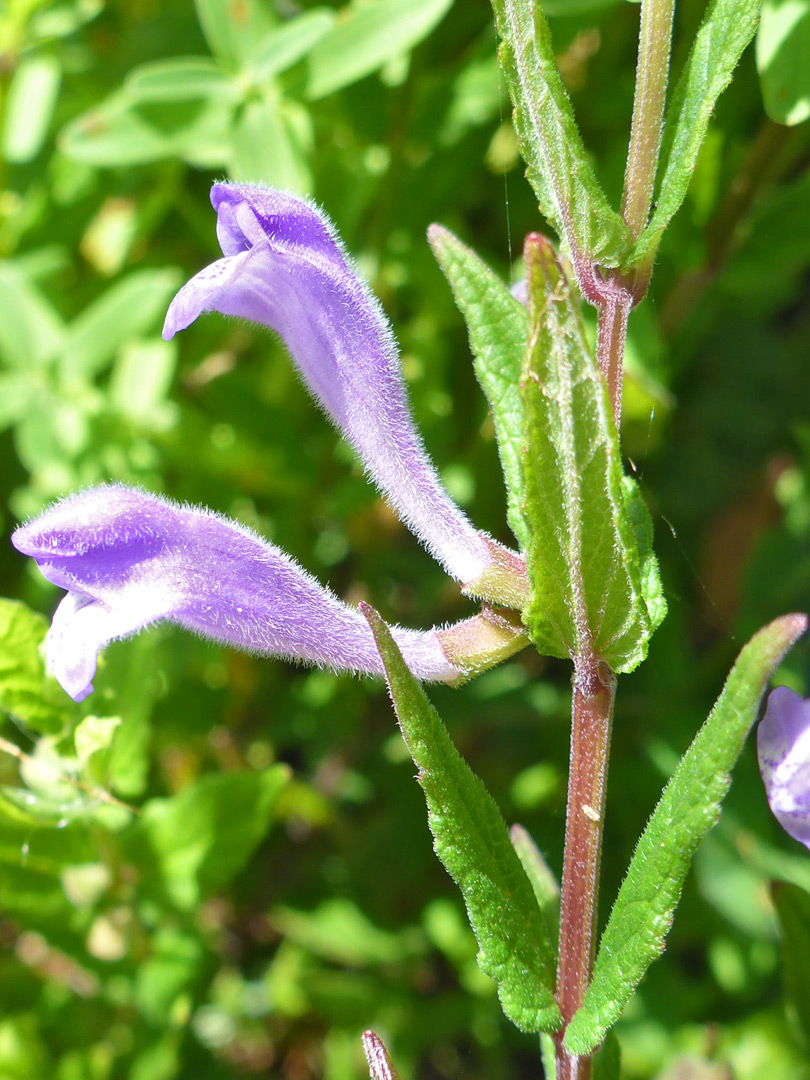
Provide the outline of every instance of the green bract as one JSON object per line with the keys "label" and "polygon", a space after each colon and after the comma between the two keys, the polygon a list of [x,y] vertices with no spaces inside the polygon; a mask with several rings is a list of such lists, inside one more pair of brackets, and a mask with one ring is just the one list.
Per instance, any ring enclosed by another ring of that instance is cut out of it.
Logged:
{"label": "green bract", "polygon": [[602,657],[616,673],[632,670],[645,656],[649,639],[666,611],[656,563],[650,549],[649,524],[642,502],[623,476],[619,443],[604,381],[591,352],[576,300],[562,264],[549,242],[537,235],[527,238],[526,255],[530,304],[530,348],[521,383],[529,451],[523,455],[524,481],[523,515],[532,533],[528,554],[533,593],[524,617],[538,650],[557,657]]}

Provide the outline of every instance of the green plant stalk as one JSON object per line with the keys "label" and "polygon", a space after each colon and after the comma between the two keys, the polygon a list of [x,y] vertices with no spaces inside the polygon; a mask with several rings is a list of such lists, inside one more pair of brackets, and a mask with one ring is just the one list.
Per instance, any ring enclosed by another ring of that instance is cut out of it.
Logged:
{"label": "green plant stalk", "polygon": [[629,229],[631,240],[635,242],[648,222],[653,195],[661,142],[669,69],[674,6],[674,0],[642,0],[639,45],[632,123],[621,208],[623,218]]}
{"label": "green plant stalk", "polygon": [[563,1044],[565,1028],[581,1005],[591,977],[595,949],[596,919],[608,762],[616,679],[607,666],[595,656],[576,660],[572,704],[572,731],[560,919],[560,930],[556,998],[565,1026],[554,1036],[556,1047],[556,1080],[591,1080],[592,1058],[569,1055]]}
{"label": "green plant stalk", "polygon": [[628,320],[634,301],[632,291],[615,282],[610,282],[608,287],[603,287],[601,299],[597,303],[597,333],[596,360],[607,384],[616,430],[620,428],[622,400],[623,366]]}

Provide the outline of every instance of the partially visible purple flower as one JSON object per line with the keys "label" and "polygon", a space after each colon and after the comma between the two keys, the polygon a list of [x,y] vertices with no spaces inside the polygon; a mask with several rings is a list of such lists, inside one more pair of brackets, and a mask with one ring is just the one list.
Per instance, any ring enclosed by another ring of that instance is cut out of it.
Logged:
{"label": "partially visible purple flower", "polygon": [[803,699],[788,688],[780,687],[771,692],[764,717],[759,725],[757,736],[759,764],[771,810],[784,829],[794,838],[810,849],[810,699]]}
{"label": "partially visible purple flower", "polygon": [[[320,585],[291,558],[249,530],[210,511],[181,506],[164,499],[122,486],[103,486],[65,499],[13,534],[12,541],[19,551],[35,559],[43,576],[68,592],[57,609],[46,643],[49,668],[67,692],[79,702],[92,691],[98,652],[110,641],[133,634],[157,620],[168,619],[192,631],[254,652],[292,657],[331,667],[382,674],[382,664],[366,619]],[[435,633],[394,628],[394,636],[414,674],[425,680],[454,681],[461,673],[444,655]]]}
{"label": "partially visible purple flower", "polygon": [[478,533],[442,487],[413,423],[400,370],[395,342],[381,307],[349,263],[329,221],[309,203],[278,191],[245,185],[216,184],[210,195],[218,216],[217,233],[224,257],[201,271],[180,290],[169,309],[163,332],[167,339],[193,322],[203,311],[215,311],[264,324],[280,334],[311,391],[358,452],[371,476],[391,501],[402,518],[453,577],[466,585],[476,579],[493,563],[492,543]]}

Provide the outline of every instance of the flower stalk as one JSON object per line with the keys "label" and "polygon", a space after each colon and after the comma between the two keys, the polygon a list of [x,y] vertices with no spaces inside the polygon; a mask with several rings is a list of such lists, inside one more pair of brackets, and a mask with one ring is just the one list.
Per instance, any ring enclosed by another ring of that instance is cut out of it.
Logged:
{"label": "flower stalk", "polygon": [[607,385],[614,421],[618,430],[621,420],[623,377],[623,364],[629,315],[633,305],[633,297],[630,291],[619,285],[611,283],[612,288],[604,290],[604,295],[597,305],[597,332],[596,359]]}
{"label": "flower stalk", "polygon": [[651,207],[661,143],[669,68],[674,7],[674,0],[642,0],[639,43],[633,114],[621,209],[631,240],[635,242],[647,224]]}

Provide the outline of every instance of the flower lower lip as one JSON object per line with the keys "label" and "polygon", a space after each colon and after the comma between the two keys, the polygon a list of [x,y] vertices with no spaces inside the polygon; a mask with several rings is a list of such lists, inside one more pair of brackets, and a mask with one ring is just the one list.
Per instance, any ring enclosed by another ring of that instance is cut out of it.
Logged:
{"label": "flower lower lip", "polygon": [[[362,616],[320,585],[283,552],[242,527],[207,511],[184,507],[140,491],[113,485],[84,492],[61,503],[27,527],[21,548],[45,553],[35,556],[40,571],[48,580],[69,592],[58,608],[49,637],[49,666],[76,701],[89,692],[99,651],[112,640],[128,636],[163,618],[212,638],[267,655],[281,655],[342,669],[381,674],[381,664],[371,631]],[[394,634],[414,672],[421,678],[454,682],[461,670],[448,659],[435,632],[396,630]],[[66,538],[67,557],[52,549],[50,537]]]}

